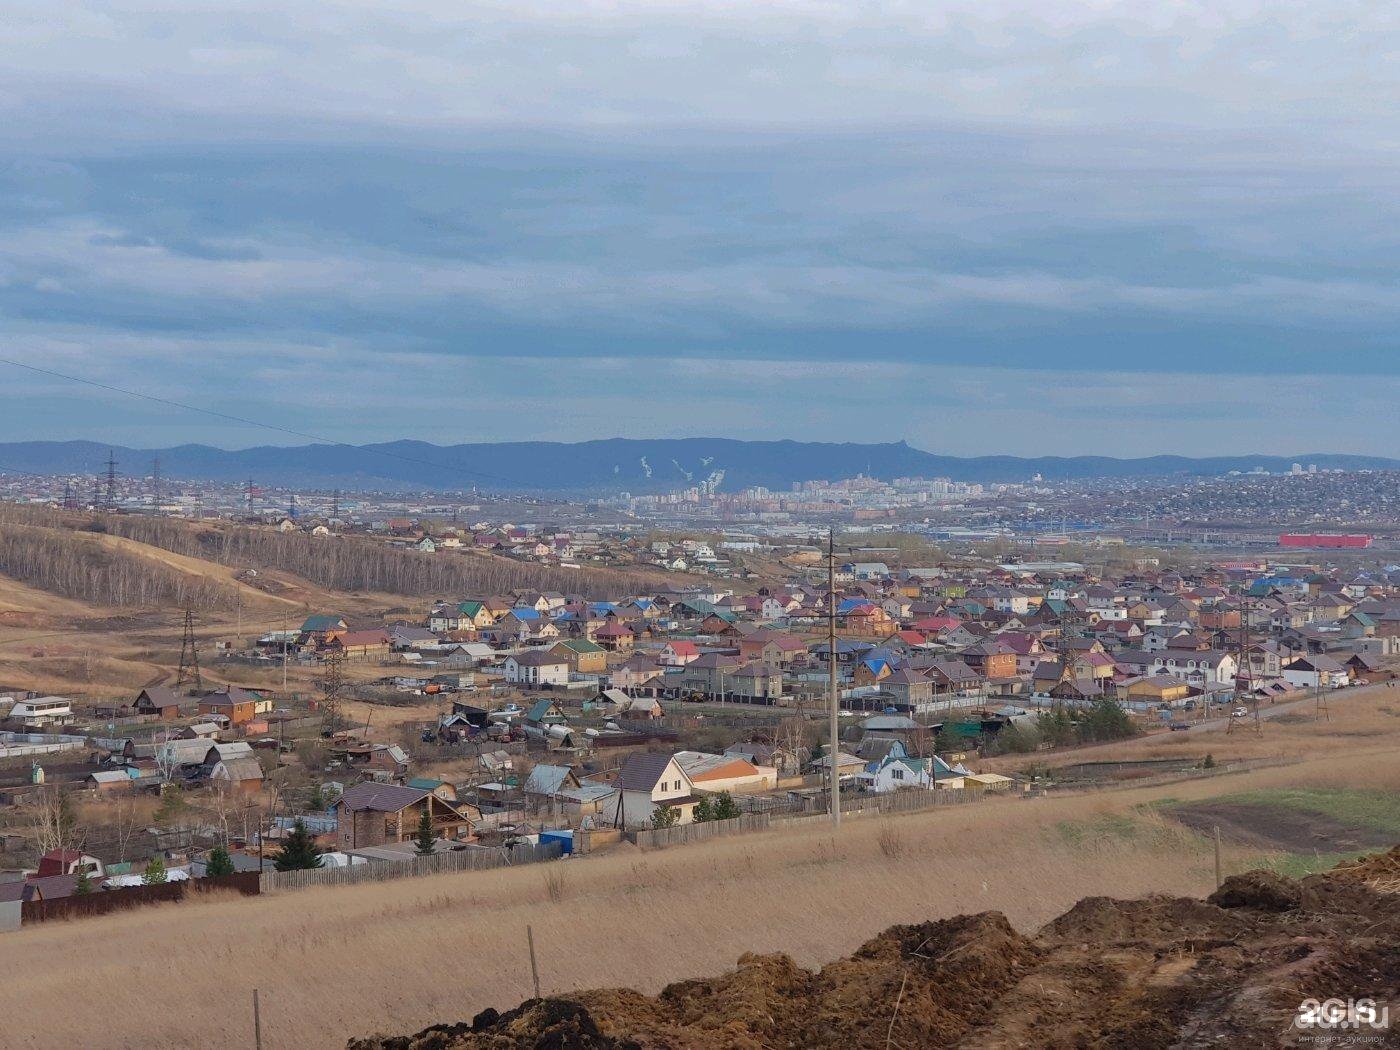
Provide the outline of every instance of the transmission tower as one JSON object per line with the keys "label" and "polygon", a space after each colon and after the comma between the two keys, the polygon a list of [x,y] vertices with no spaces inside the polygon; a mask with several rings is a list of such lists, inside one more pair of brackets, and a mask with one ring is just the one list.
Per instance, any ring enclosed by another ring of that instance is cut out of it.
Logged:
{"label": "transmission tower", "polygon": [[62,504],[63,508],[67,510],[71,510],[75,508],[77,504],[77,499],[72,481],[69,480],[65,482]]}
{"label": "transmission tower", "polygon": [[117,503],[116,489],[117,463],[113,450],[109,450],[109,456],[106,464],[105,485],[105,495],[104,504],[106,509],[115,510]]}
{"label": "transmission tower", "polygon": [[253,478],[248,478],[246,484],[246,492],[247,512],[250,517],[254,515],[254,504],[256,492],[255,484]]}
{"label": "transmission tower", "polygon": [[297,502],[295,493],[291,493],[288,506],[288,516],[291,520],[295,520],[297,515]]}
{"label": "transmission tower", "polygon": [[159,456],[153,457],[151,477],[151,505],[153,511],[158,509],[160,505],[160,486],[161,482],[160,469],[160,461]]}
{"label": "transmission tower", "polygon": [[194,620],[192,608],[185,609],[181,656],[175,686],[178,689],[188,681],[192,681],[196,690],[202,690],[202,675],[199,667],[197,647],[194,630]]}
{"label": "transmission tower", "polygon": [[340,490],[337,489],[333,492],[330,517],[333,519],[339,519],[340,515]]}
{"label": "transmission tower", "polygon": [[323,665],[320,684],[322,695],[321,703],[323,714],[323,725],[328,727],[333,735],[338,725],[343,704],[345,684],[342,653],[334,652],[326,656]]}
{"label": "transmission tower", "polygon": [[[1249,601],[1247,593],[1241,600],[1240,651],[1240,666],[1236,675],[1230,714],[1226,729],[1227,735],[1233,732],[1251,729],[1256,733],[1261,733],[1260,709],[1259,698],[1254,695],[1252,661],[1250,656]],[[1246,715],[1237,715],[1240,710],[1246,711]],[[1252,725],[1248,714],[1252,710]]]}

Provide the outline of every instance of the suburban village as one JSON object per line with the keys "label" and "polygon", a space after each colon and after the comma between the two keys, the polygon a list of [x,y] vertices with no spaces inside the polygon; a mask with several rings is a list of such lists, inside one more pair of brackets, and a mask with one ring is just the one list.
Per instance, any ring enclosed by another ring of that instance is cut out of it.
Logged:
{"label": "suburban village", "polygon": [[[1120,562],[1112,575],[1076,563],[918,558],[907,549],[814,539],[776,543],[737,580],[686,575],[684,584],[602,598],[536,589],[445,597],[389,621],[318,608],[280,630],[211,639],[188,614],[178,672],[166,681],[102,700],[17,690],[0,697],[0,928],[179,896],[216,883],[250,895],[332,883],[529,863],[575,862],[625,842],[660,847],[827,816],[834,782],[848,814],[976,802],[989,794],[1038,798],[1058,787],[1036,756],[1125,738],[1223,724],[1253,733],[1277,706],[1303,700],[1321,706],[1333,690],[1390,680],[1400,637],[1400,570],[1338,567],[1316,548],[1168,568],[1155,556]],[[635,543],[672,571],[716,561],[715,542],[678,536]],[[573,537],[509,525],[496,538],[522,550],[572,553]],[[391,541],[429,552],[457,536],[395,521]],[[837,700],[835,749],[829,731],[831,697]]]}

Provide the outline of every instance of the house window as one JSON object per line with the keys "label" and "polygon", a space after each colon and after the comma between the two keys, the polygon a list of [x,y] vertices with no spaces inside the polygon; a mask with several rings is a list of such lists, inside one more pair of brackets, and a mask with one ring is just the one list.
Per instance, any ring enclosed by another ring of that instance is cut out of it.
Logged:
{"label": "house window", "polygon": [[901,769],[895,769],[892,773],[893,779],[898,780],[904,780],[904,771]]}

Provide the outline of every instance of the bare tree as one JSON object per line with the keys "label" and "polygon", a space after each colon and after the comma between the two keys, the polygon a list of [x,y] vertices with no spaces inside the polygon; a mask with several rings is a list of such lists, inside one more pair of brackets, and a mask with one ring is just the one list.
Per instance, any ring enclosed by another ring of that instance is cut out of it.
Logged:
{"label": "bare tree", "polygon": [[58,787],[45,787],[36,794],[30,808],[30,824],[40,853],[44,854],[54,850],[76,849],[80,847],[83,837],[68,795]]}
{"label": "bare tree", "polygon": [[203,811],[210,817],[219,833],[220,844],[227,847],[229,842],[229,829],[230,821],[234,814],[235,803],[231,796],[229,783],[224,780],[216,780],[211,783],[211,787],[204,799]]}
{"label": "bare tree", "polygon": [[133,796],[128,792],[117,795],[108,823],[117,849],[119,861],[126,861],[132,842],[142,825],[140,811]]}
{"label": "bare tree", "polygon": [[170,730],[165,730],[155,746],[154,755],[154,760],[162,779],[162,784],[168,784],[173,780],[174,774],[180,765],[179,758],[179,750],[171,745],[172,735]]}
{"label": "bare tree", "polygon": [[800,715],[793,715],[781,720],[775,728],[773,734],[775,756],[780,772],[790,774],[799,771],[808,751],[809,725],[808,720]]}

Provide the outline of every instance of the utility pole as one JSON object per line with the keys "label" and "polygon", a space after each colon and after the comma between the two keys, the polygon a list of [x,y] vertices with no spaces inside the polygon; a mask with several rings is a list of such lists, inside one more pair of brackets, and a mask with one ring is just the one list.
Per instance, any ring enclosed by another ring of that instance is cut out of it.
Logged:
{"label": "utility pole", "polygon": [[836,613],[834,527],[829,527],[828,540],[828,661],[829,683],[829,752],[828,757],[830,776],[830,810],[834,829],[840,825],[840,793],[838,759],[839,721],[839,689],[836,644]]}
{"label": "utility pole", "polygon": [[202,689],[202,678],[199,666],[194,630],[193,612],[191,608],[185,609],[184,628],[180,661],[175,686],[178,690],[188,680],[192,680],[197,691]]}

